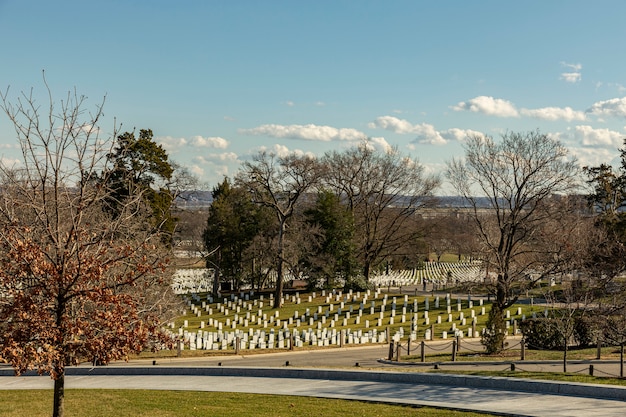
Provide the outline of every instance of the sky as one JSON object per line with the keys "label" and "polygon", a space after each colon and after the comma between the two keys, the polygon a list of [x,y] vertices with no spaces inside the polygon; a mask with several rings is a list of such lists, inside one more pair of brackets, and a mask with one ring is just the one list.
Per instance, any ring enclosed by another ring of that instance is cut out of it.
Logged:
{"label": "sky", "polygon": [[[14,102],[21,92],[32,92],[40,104],[47,105],[42,70],[56,102],[72,91],[87,96],[86,109],[95,109],[106,96],[101,129],[110,133],[117,122],[123,131],[151,129],[173,160],[191,170],[209,190],[225,177],[234,177],[241,163],[262,149],[280,154],[295,152],[320,156],[326,151],[343,149],[367,140],[380,150],[395,146],[402,153],[418,159],[430,173],[443,173],[448,160],[463,156],[463,141],[468,135],[486,134],[498,139],[504,133],[538,130],[561,141],[581,165],[619,164],[619,150],[626,135],[626,2],[619,0],[439,1],[300,0],[142,1],[0,0],[0,89]],[[16,135],[6,116],[0,114],[0,159],[11,163],[19,158]],[[439,193],[448,194],[445,183]]]}

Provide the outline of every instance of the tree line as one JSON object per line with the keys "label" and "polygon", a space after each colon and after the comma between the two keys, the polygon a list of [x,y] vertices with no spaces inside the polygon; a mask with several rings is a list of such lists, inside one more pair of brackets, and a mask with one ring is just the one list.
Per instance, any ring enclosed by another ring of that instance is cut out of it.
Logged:
{"label": "tree line", "polygon": [[[215,270],[215,293],[219,290],[220,277],[227,279],[236,289],[243,285],[261,288],[267,284],[270,271],[275,277],[275,302],[281,303],[285,272],[308,282],[310,287],[343,285],[355,289],[365,289],[374,268],[403,252],[406,258],[418,255],[413,247],[424,237],[426,224],[416,215],[421,208],[431,205],[434,192],[440,182],[439,177],[427,173],[418,161],[402,155],[396,148],[382,153],[363,143],[343,151],[330,152],[319,158],[293,154],[281,156],[261,151],[244,164],[234,180],[226,179],[215,188],[204,235],[205,246],[209,254],[207,265]],[[408,259],[404,263],[417,261]]]}

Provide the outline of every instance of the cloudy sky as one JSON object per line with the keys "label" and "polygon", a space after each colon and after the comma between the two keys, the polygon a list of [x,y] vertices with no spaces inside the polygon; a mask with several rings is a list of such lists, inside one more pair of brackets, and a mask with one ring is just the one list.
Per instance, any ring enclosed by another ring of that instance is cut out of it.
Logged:
{"label": "cloudy sky", "polygon": [[[0,88],[14,98],[33,87],[35,96],[45,100],[42,69],[55,97],[60,99],[73,88],[86,96],[92,109],[106,96],[104,128],[111,132],[115,120],[126,130],[150,128],[174,160],[188,167],[209,187],[237,171],[239,164],[261,149],[318,154],[348,147],[366,138],[379,147],[397,146],[402,152],[416,157],[431,171],[440,172],[451,157],[461,156],[464,137],[479,132],[499,137],[502,132],[538,130],[559,138],[584,165],[618,162],[618,149],[626,136],[626,2],[621,0],[571,1],[427,1],[411,0],[221,1],[119,0],[97,1],[0,0]],[[15,134],[4,115],[0,119],[0,157],[7,161],[17,158]]]}

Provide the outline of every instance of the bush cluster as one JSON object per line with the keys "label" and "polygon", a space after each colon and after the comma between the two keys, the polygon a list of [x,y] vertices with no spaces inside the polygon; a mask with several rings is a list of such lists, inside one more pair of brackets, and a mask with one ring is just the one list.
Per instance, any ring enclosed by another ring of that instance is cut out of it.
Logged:
{"label": "bush cluster", "polygon": [[[563,325],[555,318],[534,318],[521,321],[520,328],[529,347],[537,349],[558,350],[563,348],[562,332],[559,331],[559,326]],[[597,342],[597,322],[589,317],[580,315],[574,317],[572,339],[575,343],[577,347],[586,347],[595,346]]]}

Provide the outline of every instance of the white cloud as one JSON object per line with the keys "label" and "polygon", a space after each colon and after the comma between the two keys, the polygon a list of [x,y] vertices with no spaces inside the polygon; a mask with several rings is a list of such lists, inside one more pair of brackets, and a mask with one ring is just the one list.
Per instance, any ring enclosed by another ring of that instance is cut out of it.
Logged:
{"label": "white cloud", "polygon": [[196,156],[193,160],[198,163],[206,164],[209,163],[213,163],[217,161],[222,162],[236,162],[238,159],[238,155],[232,152],[226,152],[222,153],[216,153]]}
{"label": "white cloud", "polygon": [[514,104],[509,101],[486,96],[480,96],[450,107],[456,111],[469,111],[502,117],[518,117],[522,115],[535,118],[552,121],[560,120],[573,121],[582,121],[586,120],[585,112],[575,110],[570,107],[561,108],[557,107],[547,107],[535,109],[531,109],[523,108],[518,110]]}
{"label": "white cloud", "polygon": [[4,167],[13,168],[21,166],[22,164],[21,160],[13,158],[0,157],[0,165]]}
{"label": "white cloud", "polygon": [[1,143],[0,145],[0,149],[19,149],[20,147],[19,143]]}
{"label": "white cloud", "polygon": [[592,148],[570,147],[569,150],[572,156],[576,157],[580,166],[597,166],[604,163],[610,163],[612,160],[617,158],[618,154],[616,151],[608,148]]}
{"label": "white cloud", "polygon": [[270,150],[278,156],[281,157],[289,156],[290,152],[287,146],[282,145],[278,144],[274,144],[273,149]]}
{"label": "white cloud", "polygon": [[382,116],[375,119],[375,121],[368,124],[368,128],[380,128],[398,133],[400,134],[415,133],[419,130],[419,125],[414,125],[409,121],[392,116]]}
{"label": "white cloud", "polygon": [[204,169],[195,164],[190,167],[190,172],[194,175],[198,177],[203,177],[205,172]]}
{"label": "white cloud", "polygon": [[581,74],[579,73],[573,72],[571,73],[561,73],[560,79],[566,81],[564,82],[572,83],[576,83],[580,81],[581,79]]}
{"label": "white cloud", "polygon": [[207,169],[202,166],[210,166],[210,169],[208,169],[211,175],[218,179],[225,176],[228,176],[230,169],[229,165],[222,164],[211,159],[199,156],[192,159],[194,163],[189,168],[192,173],[201,178],[205,176]]}
{"label": "white cloud", "polygon": [[174,152],[186,147],[198,147],[209,148],[224,149],[228,147],[229,143],[227,140],[220,137],[210,137],[194,136],[190,139],[182,138],[176,138],[169,136],[164,137],[157,137],[156,142],[169,152]]}
{"label": "white cloud", "polygon": [[285,157],[294,154],[298,156],[306,156],[312,158],[316,158],[316,156],[313,152],[305,151],[299,149],[291,150],[286,146],[281,144],[275,144],[271,147],[261,146],[257,148],[251,149],[251,155],[260,151],[264,151],[275,155],[279,157]]}
{"label": "white cloud", "polygon": [[397,118],[393,116],[382,116],[377,118],[374,122],[368,124],[368,128],[380,128],[400,134],[417,134],[416,142],[438,145],[444,144],[447,142],[432,125],[424,123],[415,125],[406,120]]}
{"label": "white cloud", "polygon": [[417,135],[412,143],[428,144],[433,145],[444,145],[451,140],[461,141],[470,135],[482,135],[482,133],[477,131],[454,128],[442,131],[436,130],[434,126],[426,123],[418,124],[413,124],[406,120],[397,118],[393,116],[382,116],[377,118],[374,122],[367,124],[371,128],[382,128],[400,134],[413,134]]}
{"label": "white cloud", "polygon": [[301,139],[305,140],[322,141],[333,141],[338,140],[353,141],[362,140],[367,138],[366,134],[355,129],[347,128],[336,128],[329,126],[320,126],[312,124],[302,125],[287,125],[267,124],[250,129],[240,129],[239,132],[243,134],[268,136],[275,138]]}
{"label": "white cloud", "polygon": [[571,69],[576,72],[580,72],[580,71],[582,68],[582,64],[579,63],[575,64],[570,64],[562,61],[561,64],[561,65]]}
{"label": "white cloud", "polygon": [[608,146],[618,148],[622,143],[623,133],[609,130],[605,128],[595,129],[587,125],[575,126],[574,134],[574,138],[585,146]]}
{"label": "white cloud", "polygon": [[452,128],[442,132],[443,137],[449,140],[455,140],[461,142],[465,141],[466,138],[476,136],[484,136],[484,133],[482,132],[469,129],[464,129]]}
{"label": "white cloud", "polygon": [[545,108],[533,109],[521,109],[521,114],[527,116],[550,121],[562,120],[571,121],[582,121],[586,120],[586,116],[584,112],[574,110],[570,107],[561,108],[557,107],[543,107]]}
{"label": "white cloud", "polygon": [[388,143],[384,137],[373,137],[368,139],[368,143],[369,143],[373,144],[381,149],[385,152],[391,151],[392,147],[389,143]]}
{"label": "white cloud", "polygon": [[626,117],[626,97],[621,98],[615,98],[607,100],[594,103],[591,107],[587,112],[597,116],[607,116],[622,117]]}
{"label": "white cloud", "polygon": [[576,64],[570,64],[565,62],[561,62],[561,65],[571,70],[570,72],[561,73],[560,79],[566,82],[571,83],[576,83],[580,81],[582,77],[581,74],[582,65],[578,63]]}
{"label": "white cloud", "polygon": [[190,144],[193,146],[214,148],[221,149],[226,149],[230,143],[226,139],[219,137],[207,137],[205,138],[201,136],[194,136],[191,140]]}
{"label": "white cloud", "polygon": [[460,102],[455,106],[451,106],[452,109],[456,111],[467,111],[476,112],[499,117],[519,117],[518,111],[512,103],[506,100],[498,99],[488,96],[479,96],[464,102]]}
{"label": "white cloud", "polygon": [[176,138],[169,136],[164,137],[159,137],[154,140],[169,152],[175,151],[187,145],[188,141],[184,138]]}
{"label": "white cloud", "polygon": [[439,145],[444,145],[449,141],[443,137],[440,132],[437,131],[432,125],[428,125],[424,124],[424,129],[415,140],[422,144]]}
{"label": "white cloud", "polygon": [[233,162],[238,160],[238,156],[236,153],[230,152],[224,152],[226,153],[217,154],[213,155],[216,156],[214,157],[222,161],[231,161]]}

